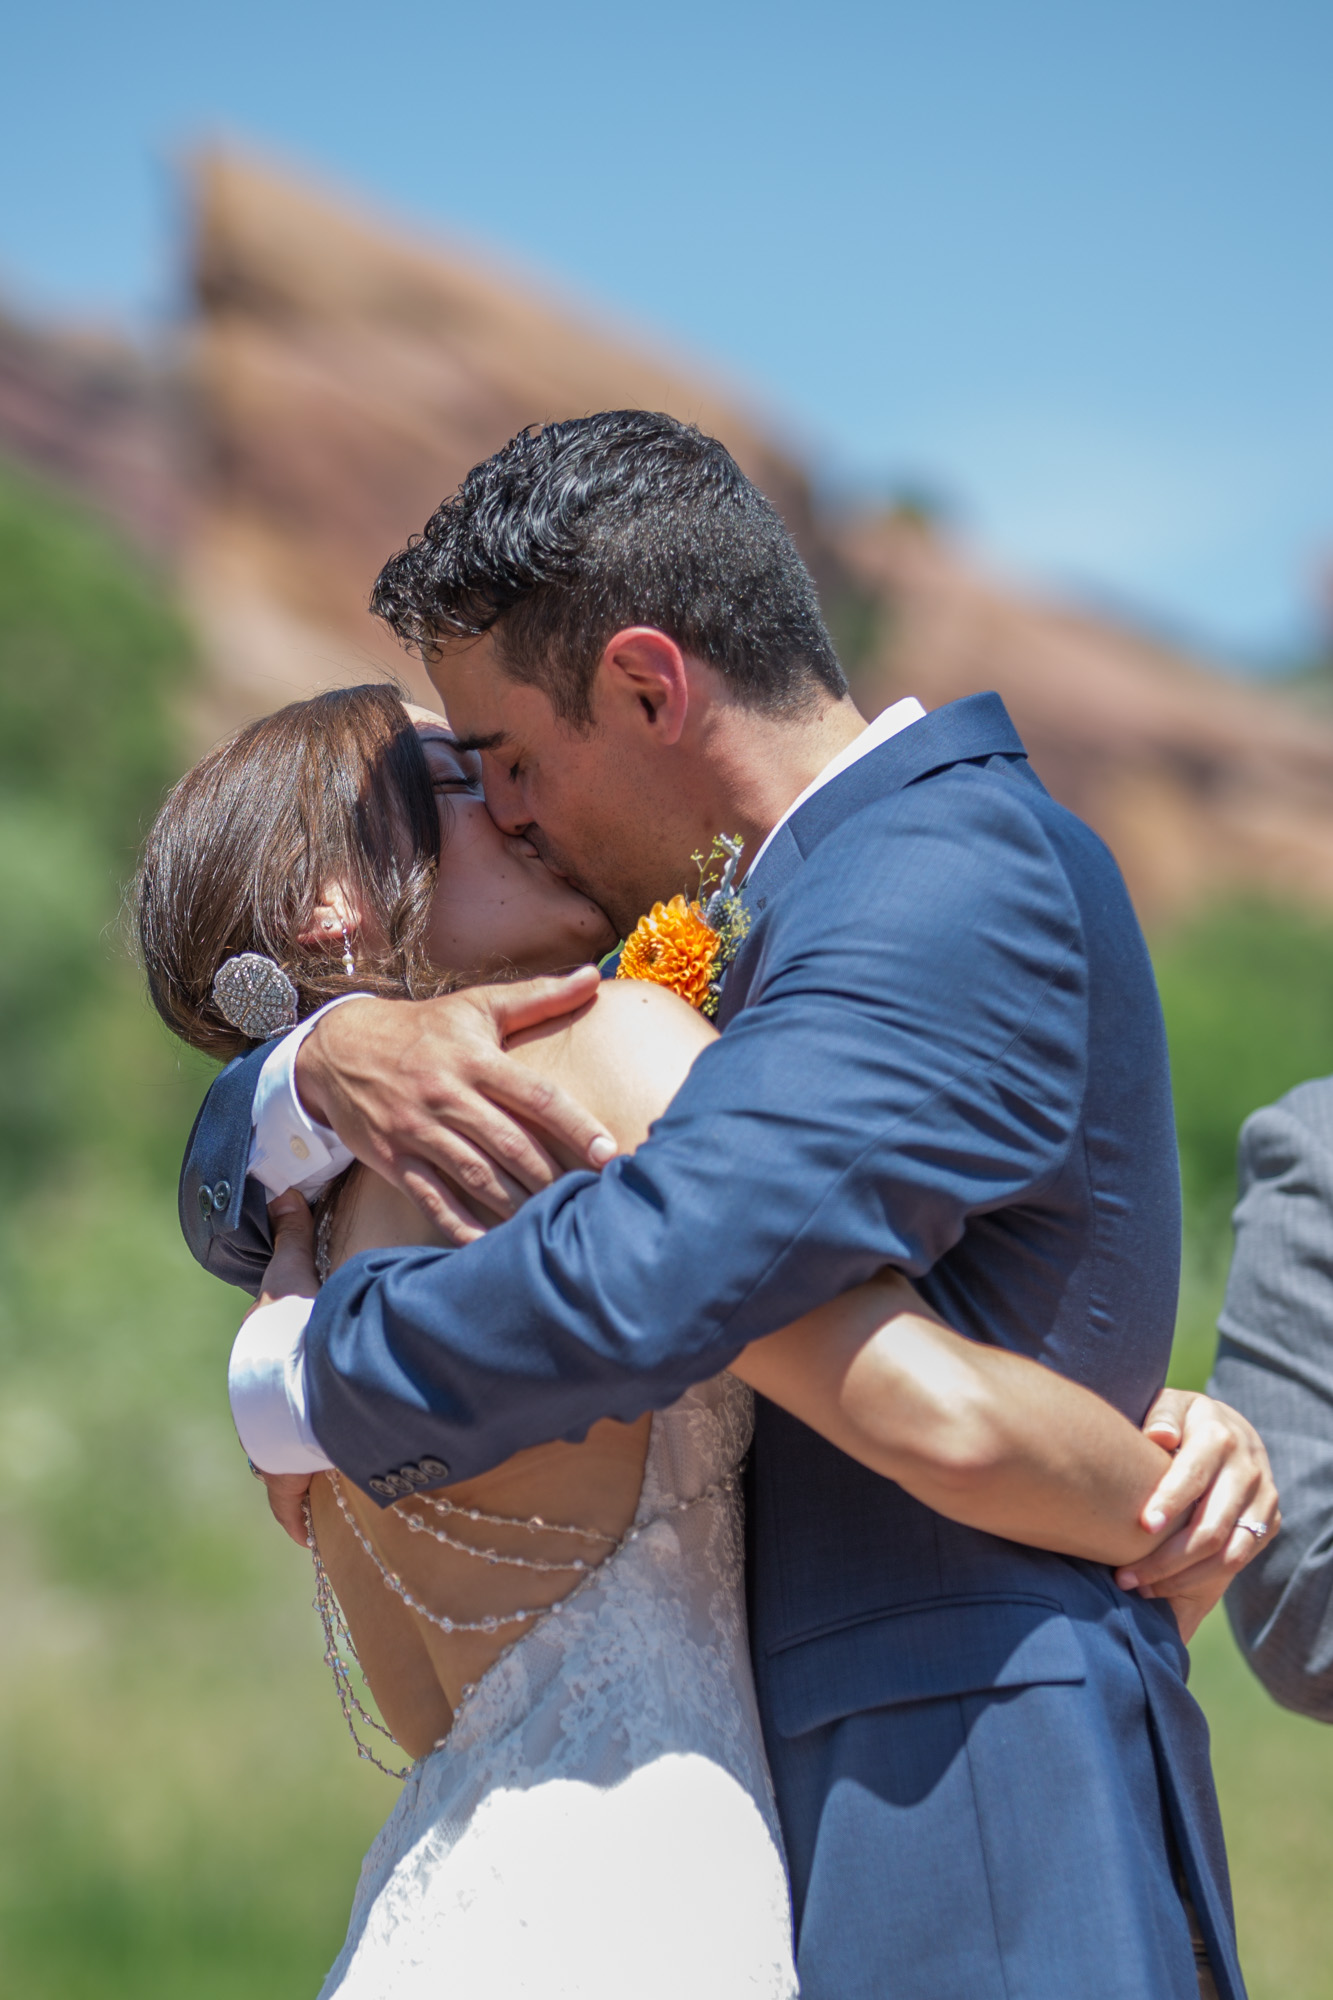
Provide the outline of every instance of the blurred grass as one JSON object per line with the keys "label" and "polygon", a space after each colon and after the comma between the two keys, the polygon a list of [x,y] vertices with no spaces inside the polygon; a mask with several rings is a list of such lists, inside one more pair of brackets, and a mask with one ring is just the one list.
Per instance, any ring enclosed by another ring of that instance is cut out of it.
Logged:
{"label": "blurred grass", "polygon": [[[173,719],[192,673],[188,639],[161,586],[102,529],[28,480],[0,471],[0,1433],[0,1994],[47,2000],[293,2000],[314,1993],[341,1940],[361,1853],[395,1798],[393,1785],[355,1760],[325,1674],[306,1558],[274,1530],[232,1435],[221,1382],[239,1299],[197,1272],[179,1240],[174,1200],[175,1163],[208,1072],[178,1049],[145,1009],[117,927],[120,898],[140,838],[175,768]],[[1195,1385],[1207,1375],[1227,1258],[1236,1130],[1248,1110],[1333,1065],[1333,928],[1293,913],[1248,904],[1215,911],[1156,944],[1176,1081],[1187,1220],[1185,1277],[1172,1379]],[[1252,2000],[1333,2000],[1333,1918],[1324,1888],[1333,1851],[1333,1734],[1276,1710],[1248,1674],[1216,1614],[1195,1643],[1195,1686],[1210,1716]]]}
{"label": "blurred grass", "polygon": [[232,1436],[219,1390],[236,1307],[202,1281],[173,1239],[163,1188],[93,1174],[48,1190],[6,1245],[3,1428],[0,1432],[0,1582],[7,1604],[0,1665],[0,1992],[44,2000],[313,1994],[341,1939],[360,1854],[392,1801],[392,1787],[354,1760],[322,1662],[305,1554],[276,1534]]}
{"label": "blurred grass", "polygon": [[26,478],[0,471],[0,1444],[0,1993],[36,2000],[216,2000],[313,1994],[340,1944],[361,1853],[394,1799],[390,1783],[355,1760],[322,1661],[307,1557],[275,1531],[233,1436],[221,1387],[240,1296],[208,1282],[189,1261],[175,1225],[174,1169],[208,1069],[182,1052],[146,1009],[121,936],[120,901],[142,835],[176,769],[176,714],[193,672],[188,639],[161,586],[105,530]]}
{"label": "blurred grass", "polygon": [[1237,1135],[1246,1116],[1305,1079],[1333,1071],[1333,925],[1319,916],[1243,899],[1204,913],[1155,942],[1154,958],[1170,1046],[1185,1212],[1181,1297],[1170,1379],[1183,1387],[1202,1387],[1211,1366],[1231,1247],[1230,1213],[1235,1193]]}

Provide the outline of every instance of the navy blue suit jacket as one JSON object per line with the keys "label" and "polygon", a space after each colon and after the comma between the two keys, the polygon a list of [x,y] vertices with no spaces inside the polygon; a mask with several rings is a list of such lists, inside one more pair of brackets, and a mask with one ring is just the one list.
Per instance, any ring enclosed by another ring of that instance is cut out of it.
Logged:
{"label": "navy blue suit jacket", "polygon": [[[980,695],[935,711],[832,780],[785,825],[745,885],[754,924],[726,980],[718,1042],[707,1049],[645,1145],[598,1176],[572,1174],[467,1251],[398,1248],[359,1255],[324,1285],[309,1325],[306,1362],[313,1426],[331,1457],[365,1488],[428,1455],[466,1478],[543,1439],[664,1405],[759,1338],[885,1266],[900,1267],[954,1328],[1036,1358],[1096,1390],[1138,1423],[1164,1378],[1176,1307],[1181,1216],[1167,1057],[1150,962],[1117,867],[1099,839],[1045,793],[997,696]],[[1189,1884],[1223,1994],[1242,1993],[1204,1724],[1184,1685],[1188,1662],[1168,1609],[1122,1595],[1099,1567],[1033,1551],[945,1521],[760,1399],[750,1494],[752,1648],[791,1863],[807,1996],[1191,1996],[1194,1972],[1174,1877]],[[255,1057],[220,1078],[221,1108],[195,1131],[181,1206],[198,1253],[233,1277],[263,1244],[240,1211]],[[228,1182],[224,1208],[203,1197]]]}

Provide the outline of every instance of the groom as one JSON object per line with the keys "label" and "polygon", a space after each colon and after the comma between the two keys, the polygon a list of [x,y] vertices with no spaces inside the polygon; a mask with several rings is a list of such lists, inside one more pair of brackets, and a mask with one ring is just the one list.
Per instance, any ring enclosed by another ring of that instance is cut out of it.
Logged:
{"label": "groom", "polygon": [[[719,444],[664,416],[615,411],[524,434],[479,468],[378,580],[374,608],[427,658],[456,733],[482,757],[492,816],[607,909],[620,931],[691,880],[690,857],[721,831],[745,837],[750,931],[726,977],[716,1042],[636,1155],[564,1177],[466,1250],[370,1251],[335,1272],[312,1307],[289,1299],[252,1317],[242,1438],[265,1471],[298,1473],[332,1461],[384,1504],[415,1486],[475,1476],[525,1446],[667,1404],[757,1339],[892,1264],[954,1328],[1041,1359],[1141,1420],[1164,1376],[1176,1302],[1180,1210],[1166,1053],[1150,964],[1118,870],[1098,839],[1046,795],[997,696],[982,694],[927,715],[906,701],[864,729],[820,621],[813,587],[782,524]],[[1184,1898],[1193,1903],[1220,1994],[1243,1996],[1204,1721],[1184,1686],[1188,1659],[1167,1606],[1118,1590],[1104,1570],[948,1523],[760,1399],[750,1491],[752,1638],[758,1689],[791,1865],[805,2000],[1194,2000],[1200,1989]],[[487,1004],[466,993],[419,1006],[364,999],[223,1073],[196,1130],[182,1183],[182,1213],[200,1259],[236,1278],[261,1251],[262,1197],[246,1179],[256,1076],[259,1158],[288,1153],[287,1179],[346,1160],[327,1127],[459,1230],[459,1188],[497,1214],[546,1173],[540,1150],[467,1084],[505,1067],[484,1040]]]}

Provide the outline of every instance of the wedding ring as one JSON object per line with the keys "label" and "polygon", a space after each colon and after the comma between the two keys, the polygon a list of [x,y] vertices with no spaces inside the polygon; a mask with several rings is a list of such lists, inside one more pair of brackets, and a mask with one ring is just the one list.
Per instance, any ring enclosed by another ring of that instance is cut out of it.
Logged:
{"label": "wedding ring", "polygon": [[1236,1524],[1238,1528],[1244,1530],[1252,1535],[1256,1541],[1262,1541],[1268,1533],[1268,1526],[1265,1522],[1241,1520]]}

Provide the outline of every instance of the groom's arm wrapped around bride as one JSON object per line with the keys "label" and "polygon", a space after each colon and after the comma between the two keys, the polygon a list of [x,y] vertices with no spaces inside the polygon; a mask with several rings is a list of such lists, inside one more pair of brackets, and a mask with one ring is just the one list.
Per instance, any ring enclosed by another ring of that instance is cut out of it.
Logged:
{"label": "groom's arm wrapped around bride", "polygon": [[[724,990],[721,1042],[706,1051],[646,1146],[600,1175],[567,1175],[496,1236],[467,1250],[387,1251],[334,1276],[315,1310],[305,1342],[312,1420],[322,1442],[361,1485],[395,1462],[429,1452],[463,1478],[558,1430],[575,1431],[603,1413],[632,1417],[724,1366],[746,1345],[890,1264],[904,1271],[951,1325],[1046,1360],[1140,1420],[1161,1382],[1175,1305],[1178,1198],[1163,1036],[1146,954],[1121,888],[1128,937],[1096,936],[1072,889],[1070,864],[1119,878],[1096,838],[1046,798],[997,699],[983,696],[937,712],[847,774],[785,829],[746,889],[754,924]],[[1083,1241],[1084,1213],[1117,1177],[1133,1185],[1133,1221],[1165,1254],[1124,1260],[1115,1229]],[[243,1185],[254,1075],[240,1064],[214,1088],[234,1159],[229,1193]],[[1123,1007],[1113,1025],[1090,1000],[1097,956],[1148,1003]],[[1135,1117],[1136,1132],[1087,1133],[1085,1111],[1094,1064],[1098,1098]],[[1000,1248],[1016,1282],[977,1297],[962,1274],[978,1262],[993,1274]],[[426,1352],[447,1371],[448,1391],[398,1393]]]}

